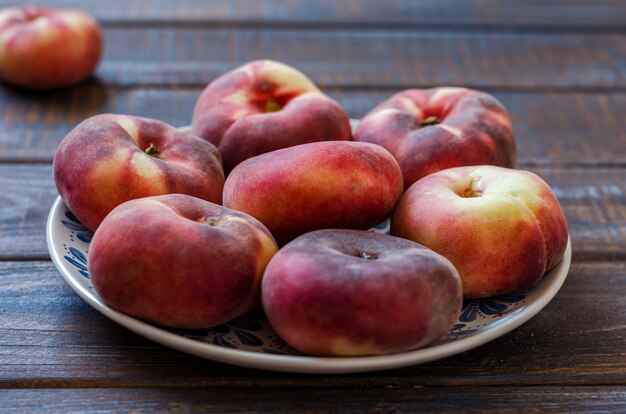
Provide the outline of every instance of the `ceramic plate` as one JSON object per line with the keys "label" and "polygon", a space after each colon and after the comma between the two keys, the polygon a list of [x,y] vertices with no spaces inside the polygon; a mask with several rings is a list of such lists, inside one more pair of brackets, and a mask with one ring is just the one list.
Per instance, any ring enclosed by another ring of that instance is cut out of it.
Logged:
{"label": "ceramic plate", "polygon": [[[540,311],[556,294],[566,278],[571,263],[571,243],[569,242],[563,259],[554,269],[547,273],[538,285],[527,291],[480,300],[465,301],[456,323],[445,337],[426,347],[405,353],[382,356],[326,358],[305,356],[292,349],[279,338],[269,325],[262,311],[254,311],[229,323],[202,330],[177,330],[158,327],[118,312],[107,306],[94,290],[90,281],[87,263],[89,246],[92,235],[68,209],[59,196],[53,205],[49,214],[46,231],[48,248],[53,261],[64,279],[81,298],[104,315],[134,332],[163,345],[197,356],[235,365],[270,370],[309,373],[340,373],[370,371],[396,368],[433,361],[469,350],[501,336],[521,325]],[[383,223],[373,230],[384,233],[388,231],[388,223]]]}

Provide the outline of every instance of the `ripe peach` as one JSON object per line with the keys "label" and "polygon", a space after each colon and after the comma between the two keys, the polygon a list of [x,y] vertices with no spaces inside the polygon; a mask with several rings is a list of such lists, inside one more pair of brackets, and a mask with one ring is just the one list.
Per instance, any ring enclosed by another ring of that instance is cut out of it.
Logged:
{"label": "ripe peach", "polygon": [[260,283],[266,265],[277,250],[276,243],[265,227],[252,217],[194,197],[180,194],[171,194],[128,201],[115,208],[105,219],[94,235],[88,255],[90,278],[96,291],[107,304],[121,312],[165,326],[180,328],[204,328],[226,322],[250,310],[257,305],[260,297]]}
{"label": "ripe peach", "polygon": [[58,191],[68,207],[88,229],[94,231],[107,214],[117,205],[135,198],[172,193],[188,194],[220,204],[224,180],[219,153],[212,144],[157,120],[123,115],[104,114],[92,117],[80,123],[61,141],[54,158],[54,177]]}
{"label": "ripe peach", "polygon": [[257,60],[246,64],[221,76],[209,84],[199,97],[194,111],[192,123],[194,133],[215,144],[221,153],[226,174],[245,159],[270,151],[305,143],[332,140],[350,140],[351,131],[347,114],[339,104],[321,92],[306,75],[292,67],[272,60]]}
{"label": "ripe peach", "polygon": [[103,43],[99,26],[91,16],[79,10],[59,9],[49,9],[32,6],[25,7],[10,7],[0,11],[0,78],[13,85],[29,89],[40,90],[70,86],[83,80],[92,74],[100,59],[102,53]]}
{"label": "ripe peach", "polygon": [[515,165],[516,145],[510,120],[503,106],[492,96],[483,92],[462,88],[443,87],[423,90],[417,89],[406,90],[396,94],[369,112],[358,125],[353,140],[380,144],[389,150],[399,163],[403,173],[405,190],[413,183],[426,175],[443,169],[461,166],[487,164],[511,168]]}
{"label": "ripe peach", "polygon": [[290,345],[307,354],[327,356],[348,356],[396,353],[424,346],[445,334],[457,320],[462,304],[461,282],[457,271],[447,259],[416,243],[391,236],[366,231],[329,229],[311,232],[297,238],[282,248],[273,258],[266,269],[262,283],[262,304],[272,327]]}
{"label": "ripe peach", "polygon": [[564,214],[550,187],[539,177],[531,172],[492,166],[471,166],[444,170],[422,178],[410,187],[402,197],[392,217],[391,234],[415,241],[428,247],[449,259],[461,274],[465,298],[479,298],[518,291],[531,287],[540,281],[544,273],[556,265],[561,259],[568,243],[568,229]]}
{"label": "ripe peach", "polygon": [[398,164],[387,150],[375,144],[345,141],[309,143],[270,152],[246,160],[233,169],[224,184],[223,201],[225,206],[247,213],[260,220],[272,233],[280,245],[308,231],[326,228],[342,228],[367,229],[379,223],[389,216],[402,192],[402,177]]}

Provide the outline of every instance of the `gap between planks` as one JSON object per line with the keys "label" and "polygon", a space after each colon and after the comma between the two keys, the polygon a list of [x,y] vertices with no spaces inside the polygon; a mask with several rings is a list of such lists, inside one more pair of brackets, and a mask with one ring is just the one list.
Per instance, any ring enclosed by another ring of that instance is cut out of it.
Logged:
{"label": "gap between planks", "polygon": [[540,24],[524,24],[464,23],[436,23],[388,21],[381,22],[375,21],[307,21],[256,20],[250,19],[230,20],[190,19],[180,20],[158,19],[149,19],[133,20],[110,18],[102,18],[98,21],[103,28],[189,28],[200,29],[208,27],[215,28],[231,28],[273,30],[327,30],[332,29],[339,30],[361,30],[365,29],[374,30],[422,32],[429,33],[504,33],[563,34],[580,34],[591,35],[622,34],[626,33],[626,25],[591,25],[561,24],[557,26],[552,26]]}
{"label": "gap between planks", "polygon": [[[626,86],[582,86],[576,85],[558,86],[517,86],[513,85],[491,86],[464,83],[446,85],[480,90],[493,93],[552,94],[556,93],[587,94],[621,94],[626,93]],[[126,91],[138,89],[193,91],[197,91],[199,95],[209,82],[184,82],[180,83],[158,82],[139,82],[117,83],[113,81],[109,81],[106,86],[109,91]],[[414,88],[423,89],[434,88],[433,84],[429,84],[416,82],[409,87],[405,84],[363,84],[353,85],[329,84],[322,82],[316,82],[317,86],[326,92],[366,92],[370,91],[385,92],[397,92],[405,89]]]}
{"label": "gap between planks", "polygon": [[[336,389],[339,385],[342,389],[415,388],[429,388],[433,389],[462,388],[470,387],[467,383],[452,380],[448,383],[437,382],[436,384],[418,385],[411,383],[409,378],[398,377],[394,379],[383,377],[367,377],[367,372],[356,378],[350,378],[349,374],[329,375],[312,375],[309,383],[296,382],[291,386],[286,384],[290,379],[282,376],[299,376],[295,374],[267,371],[259,371],[263,380],[259,382],[259,376],[248,381],[231,378],[220,381],[189,379],[190,382],[171,380],[71,380],[0,380],[0,389],[84,389],[105,388],[128,389],[153,388],[192,389],[196,388],[235,389],[259,388],[264,389],[306,388],[311,389]],[[572,378],[564,379],[526,382],[518,379],[508,385],[498,381],[484,381],[473,383],[471,387],[481,388],[494,386],[503,387],[543,387],[558,386],[587,387],[626,386],[626,378],[612,381],[598,381]],[[275,375],[274,379],[265,377]],[[237,366],[231,366],[234,370]]]}

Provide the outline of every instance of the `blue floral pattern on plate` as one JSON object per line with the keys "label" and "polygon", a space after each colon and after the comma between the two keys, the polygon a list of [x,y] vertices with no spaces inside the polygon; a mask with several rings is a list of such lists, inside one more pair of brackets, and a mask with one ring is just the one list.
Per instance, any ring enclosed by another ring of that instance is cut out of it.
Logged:
{"label": "blue floral pattern on plate", "polygon": [[86,243],[90,243],[93,235],[93,233],[84,226],[78,219],[70,210],[65,210],[65,219],[60,220],[62,224],[71,231],[70,237],[72,240],[74,235],[81,241]]}
{"label": "blue floral pattern on plate", "polygon": [[87,262],[87,256],[82,252],[74,247],[68,247],[67,251],[69,255],[63,255],[64,259],[74,266],[81,275],[89,279],[88,267]]}

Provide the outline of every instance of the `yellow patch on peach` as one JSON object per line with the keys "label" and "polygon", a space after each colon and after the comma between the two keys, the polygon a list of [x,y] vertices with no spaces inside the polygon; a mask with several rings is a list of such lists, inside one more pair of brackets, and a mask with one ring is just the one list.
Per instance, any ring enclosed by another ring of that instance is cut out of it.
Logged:
{"label": "yellow patch on peach", "polygon": [[324,170],[320,170],[316,171],[308,171],[304,174],[299,174],[294,176],[294,180],[298,180],[293,184],[305,183],[307,188],[316,187],[320,191],[324,192],[326,189],[339,188],[350,189],[353,194],[360,194],[367,190],[366,181],[367,179],[370,183],[372,180],[364,175],[360,176],[358,180],[355,180],[355,175],[353,174],[342,175],[340,171]]}
{"label": "yellow patch on peach", "polygon": [[75,32],[83,34],[83,30],[85,26],[86,20],[84,15],[78,13],[70,12],[66,12],[64,16],[65,18],[64,23],[72,28]]}
{"label": "yellow patch on peach", "polygon": [[331,351],[333,355],[342,356],[350,356],[373,355],[379,354],[380,352],[379,348],[375,347],[375,346],[363,343],[359,344],[356,344],[342,337],[336,337],[330,341],[331,345]]}
{"label": "yellow patch on peach", "polygon": [[438,124],[437,126],[449,132],[455,136],[458,137],[461,135],[461,131],[459,128],[444,124]]}
{"label": "yellow patch on peach", "polygon": [[402,97],[401,96],[400,101],[405,109],[416,117],[421,119],[423,117],[423,113],[422,109],[416,106],[414,102],[410,99],[406,97]]}
{"label": "yellow patch on peach", "polygon": [[123,170],[123,166],[127,159],[128,155],[128,150],[123,148],[116,151],[108,160],[99,160],[94,166],[88,177],[84,177],[86,182],[97,183],[98,191],[93,192],[93,197],[102,198],[96,201],[97,204],[106,205],[110,205],[111,202],[110,197],[111,194],[117,194],[119,191],[119,173]]}
{"label": "yellow patch on peach", "polygon": [[247,92],[244,90],[238,90],[236,91],[230,95],[226,96],[222,101],[226,103],[232,103],[238,105],[244,105],[248,103],[249,102],[249,98]]}
{"label": "yellow patch on peach", "polygon": [[162,171],[151,157],[143,153],[135,152],[130,161],[132,171],[146,180],[146,182],[150,182],[154,187],[151,187],[159,193],[164,195],[167,191],[167,187],[162,179]]}
{"label": "yellow patch on peach", "polygon": [[260,70],[259,78],[266,79],[278,85],[278,89],[275,93],[279,95],[288,93],[310,91],[318,91],[318,89],[309,78],[301,72],[284,64],[272,61]]}
{"label": "yellow patch on peach", "polygon": [[[9,37],[5,35],[5,36],[0,35],[0,62],[6,62],[6,57],[5,59],[6,51],[6,45],[9,43],[7,39],[4,39],[4,37]],[[0,66],[6,66],[1,64],[0,64]]]}
{"label": "yellow patch on peach", "polygon": [[260,285],[262,278],[262,272],[267,266],[269,262],[272,258],[278,251],[278,247],[272,238],[269,237],[259,229],[253,226],[249,226],[258,234],[257,237],[261,245],[259,249],[259,253],[257,259],[257,268],[261,273],[261,277],[257,278],[255,289]]}
{"label": "yellow patch on peach", "polygon": [[532,210],[543,202],[540,196],[539,197],[540,192],[532,179],[524,180],[520,180],[518,176],[516,179],[502,179],[491,182],[485,194],[488,195],[492,194],[497,195],[507,195],[521,202]]}
{"label": "yellow patch on peach", "polygon": [[430,100],[432,104],[433,104],[440,100],[445,99],[449,96],[451,95],[458,94],[466,90],[465,88],[455,87],[443,87],[439,89],[431,96]]}
{"label": "yellow patch on peach", "polygon": [[128,117],[122,116],[118,116],[117,121],[118,125],[128,133],[136,143],[137,142],[137,138],[139,134],[138,132],[138,128],[134,120]]}

